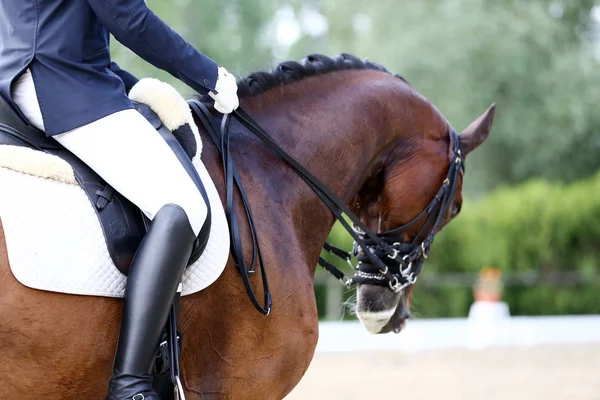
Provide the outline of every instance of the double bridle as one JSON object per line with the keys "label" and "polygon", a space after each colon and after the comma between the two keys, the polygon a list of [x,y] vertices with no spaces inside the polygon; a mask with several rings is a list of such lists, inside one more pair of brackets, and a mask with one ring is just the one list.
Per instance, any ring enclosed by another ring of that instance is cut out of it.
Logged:
{"label": "double bridle", "polygon": [[[437,193],[421,213],[404,225],[388,231],[376,233],[367,228],[353,213],[347,213],[348,218],[354,223],[355,227],[350,227],[348,223],[342,219],[341,223],[354,238],[353,252],[349,253],[326,243],[324,249],[337,256],[346,260],[352,268],[358,271],[352,277],[348,278],[334,266],[322,258],[319,263],[349,287],[355,284],[366,284],[387,286],[396,293],[415,283],[433,242],[435,235],[444,223],[445,218],[452,204],[459,176],[464,169],[464,159],[459,147],[460,145],[459,137],[455,130],[450,129],[450,141],[453,148],[453,155],[446,177]],[[416,225],[419,221],[423,221],[421,228],[411,242],[405,243],[400,235]],[[351,256],[355,256],[358,261],[358,265],[354,266],[351,261]],[[430,225],[429,231],[424,230]]]}
{"label": "double bridle", "polygon": [[[442,226],[453,199],[459,175],[464,167],[464,159],[459,147],[460,143],[458,135],[454,129],[450,129],[450,141],[453,148],[452,160],[446,177],[437,193],[424,210],[410,222],[387,232],[377,233],[369,229],[346,205],[342,200],[279,146],[247,112],[240,107],[232,114],[239,122],[296,171],[298,174],[326,205],[335,217],[354,239],[354,250],[349,253],[326,243],[323,249],[346,260],[356,272],[350,279],[332,264],[320,257],[319,264],[335,276],[348,288],[355,284],[370,284],[387,286],[394,291],[398,292],[410,285],[414,284],[420,272],[436,233]],[[196,115],[200,119],[222,156],[226,187],[226,213],[229,224],[232,248],[232,255],[251,301],[257,310],[266,315],[270,314],[272,303],[272,297],[269,290],[267,277],[249,204],[238,173],[230,153],[230,138],[229,127],[231,115],[224,115],[219,126],[210,110],[198,100],[189,100],[189,104]],[[235,190],[233,186],[237,186],[250,229],[253,249],[251,265],[247,266],[243,254],[240,229],[233,201]],[[264,306],[258,302],[249,281],[249,276],[253,274],[256,262],[260,265],[264,294]],[[420,221],[425,221],[412,242],[404,243],[400,235]],[[358,265],[354,266],[351,261],[353,254],[358,259]],[[432,227],[425,233],[426,226]],[[344,213],[350,221],[344,219]]]}

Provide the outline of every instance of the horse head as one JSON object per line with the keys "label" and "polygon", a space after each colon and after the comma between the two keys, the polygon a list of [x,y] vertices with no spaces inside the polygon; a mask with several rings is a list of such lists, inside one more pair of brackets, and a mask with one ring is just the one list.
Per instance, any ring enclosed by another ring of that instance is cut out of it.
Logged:
{"label": "horse head", "polygon": [[[351,279],[357,285],[357,315],[369,332],[377,333],[399,332],[408,317],[414,279],[421,269],[434,235],[460,212],[464,158],[487,138],[493,122],[495,106],[491,107],[459,135],[437,109],[402,77],[392,74],[379,64],[360,60],[348,53],[332,58],[313,54],[299,63],[285,62],[273,68],[271,72],[256,73],[241,81],[240,89],[242,103],[300,163],[308,167],[328,187],[342,199],[370,232],[362,232],[365,246],[356,246],[360,272]],[[286,177],[286,186],[290,191],[288,198],[297,201],[289,207],[303,211],[302,223],[294,223],[306,260],[313,259],[331,228],[331,214],[304,183]],[[270,174],[285,174],[286,168],[273,168],[280,162],[267,153],[259,157],[264,161],[269,161]],[[394,262],[389,261],[390,252],[395,258]],[[373,260],[373,253],[383,262]],[[382,240],[372,239],[375,234]]]}
{"label": "horse head", "polygon": [[[429,233],[431,238],[460,213],[462,202],[463,169],[452,178],[447,174],[453,162],[463,162],[465,157],[479,146],[489,135],[493,122],[495,109],[493,105],[458,135],[454,134],[451,126],[430,103],[421,101],[419,107],[411,113],[416,115],[413,125],[418,129],[412,134],[398,134],[399,140],[388,148],[376,173],[368,179],[351,204],[353,210],[369,228],[379,233],[405,227],[396,235],[402,243],[421,246]],[[357,286],[357,316],[368,331],[372,333],[400,332],[410,314],[410,306],[414,285],[410,284],[401,290],[394,290],[390,286],[365,283]],[[432,202],[444,184],[448,184],[450,179],[456,179],[454,189],[445,206],[442,201]],[[426,257],[425,249],[423,256],[414,261],[413,270],[420,272]],[[436,218],[428,218],[439,214],[440,222],[436,225]]]}

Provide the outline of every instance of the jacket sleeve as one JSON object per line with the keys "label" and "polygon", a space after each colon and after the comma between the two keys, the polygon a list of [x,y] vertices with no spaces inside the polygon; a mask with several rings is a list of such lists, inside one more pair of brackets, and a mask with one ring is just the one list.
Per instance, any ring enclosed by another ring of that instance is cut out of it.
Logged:
{"label": "jacket sleeve", "polygon": [[121,69],[117,63],[111,62],[109,66],[109,69],[118,75],[125,84],[126,91],[128,94],[131,88],[140,80],[132,74],[125,70]]}
{"label": "jacket sleeve", "polygon": [[102,23],[114,36],[120,42],[152,65],[168,72],[188,85],[202,95],[215,88],[219,66],[213,60],[198,51],[174,31],[148,8],[143,0],[86,0]]}

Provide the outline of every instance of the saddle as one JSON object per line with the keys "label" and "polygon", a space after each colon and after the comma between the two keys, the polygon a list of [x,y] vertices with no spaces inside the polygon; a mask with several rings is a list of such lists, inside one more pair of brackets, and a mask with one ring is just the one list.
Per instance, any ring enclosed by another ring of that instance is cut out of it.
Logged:
{"label": "saddle", "polygon": [[[116,191],[83,162],[53,139],[46,137],[45,133],[25,123],[5,100],[0,97],[0,145],[8,145],[28,148],[56,156],[68,163],[74,172],[75,179],[88,197],[100,223],[110,257],[121,273],[127,275],[132,259],[146,232],[150,222],[136,206]],[[191,127],[187,124],[171,131],[156,113],[146,104],[133,101],[134,106],[153,126],[161,135],[176,155],[198,188],[208,208],[207,218],[197,238],[188,266],[198,260],[207,245],[210,234],[211,222],[211,214],[210,205],[206,191],[201,181],[197,176],[190,161],[198,153],[199,147]]]}

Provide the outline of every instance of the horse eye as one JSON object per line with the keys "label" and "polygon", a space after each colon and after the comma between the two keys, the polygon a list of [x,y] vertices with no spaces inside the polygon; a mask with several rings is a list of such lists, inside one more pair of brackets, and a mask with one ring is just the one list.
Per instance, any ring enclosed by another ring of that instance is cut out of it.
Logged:
{"label": "horse eye", "polygon": [[454,204],[452,208],[452,210],[451,217],[453,218],[457,216],[461,209],[461,205],[459,204]]}

